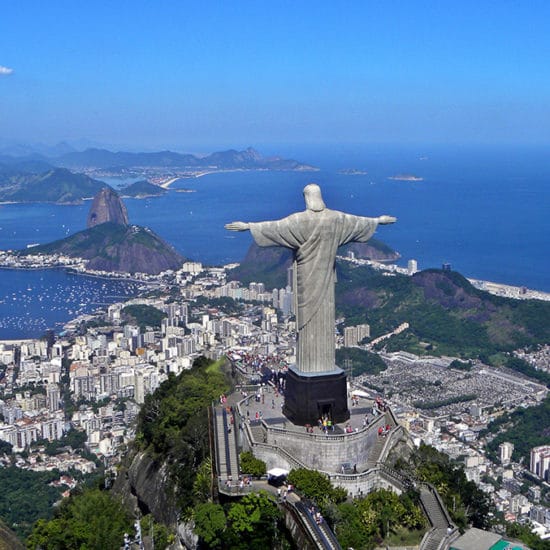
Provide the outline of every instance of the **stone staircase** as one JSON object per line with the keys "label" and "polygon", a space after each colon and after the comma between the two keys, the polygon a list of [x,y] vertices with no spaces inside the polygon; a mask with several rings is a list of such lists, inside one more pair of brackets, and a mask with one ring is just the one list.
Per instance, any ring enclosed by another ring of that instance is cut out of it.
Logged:
{"label": "stone staircase", "polygon": [[427,485],[421,485],[420,490],[420,497],[421,503],[429,519],[432,528],[425,536],[421,545],[421,550],[439,550],[448,532],[447,529],[452,526],[448,517],[440,502],[433,491]]}
{"label": "stone staircase", "polygon": [[[218,476],[223,479],[227,479],[231,476],[236,481],[239,474],[239,462],[235,426],[230,421],[232,413],[223,408],[213,407],[216,436]],[[228,429],[230,425],[232,429],[229,433]]]}
{"label": "stone staircase", "polygon": [[217,458],[217,470],[219,476],[226,479],[228,476],[227,456],[225,442],[225,427],[222,412],[219,408],[213,407],[214,420],[216,439],[215,443],[217,448],[216,456]]}
{"label": "stone staircase", "polygon": [[230,423],[229,418],[234,413],[227,413],[226,421],[232,428],[231,432],[227,434],[228,454],[229,458],[228,471],[228,475],[232,476],[234,480],[237,480],[239,475],[239,460],[236,436],[237,435],[237,431],[235,422]]}
{"label": "stone staircase", "polygon": [[298,499],[296,502],[286,504],[290,505],[294,508],[295,512],[300,516],[303,527],[308,533],[311,541],[316,549],[321,550],[342,550],[335,535],[325,521],[319,524],[317,524],[308,510],[306,505]]}
{"label": "stone staircase", "polygon": [[385,442],[386,442],[384,438],[379,437],[376,443],[373,447],[369,454],[365,469],[374,468],[376,465],[384,447]]}
{"label": "stone staircase", "polygon": [[258,423],[250,423],[249,428],[250,432],[253,438],[256,443],[263,443],[265,439],[265,434],[264,429],[262,425]]}
{"label": "stone staircase", "polygon": [[[376,442],[369,454],[368,459],[365,465],[365,469],[375,468],[381,455],[385,445],[387,441],[387,437],[378,437]],[[393,430],[396,426],[389,414],[385,414],[385,425],[390,425]]]}

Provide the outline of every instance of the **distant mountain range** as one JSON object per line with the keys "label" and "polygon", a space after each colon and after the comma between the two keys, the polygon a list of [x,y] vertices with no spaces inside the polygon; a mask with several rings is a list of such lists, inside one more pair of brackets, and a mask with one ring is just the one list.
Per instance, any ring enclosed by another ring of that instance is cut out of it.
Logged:
{"label": "distant mountain range", "polygon": [[0,165],[0,201],[11,202],[52,202],[64,204],[70,204],[79,202],[86,198],[91,198],[108,184],[94,179],[86,175],[74,173],[64,168],[48,168],[43,173],[44,164],[40,161],[28,161],[12,165]]}
{"label": "distant mountain range", "polygon": [[[82,152],[68,152],[56,158],[48,158],[35,154],[28,156],[13,156],[0,154],[0,202],[51,202],[68,204],[78,202],[91,197],[108,184],[86,175],[72,171],[89,171],[93,175],[95,170],[106,170],[127,175],[128,170],[136,171],[153,169],[154,173],[174,173],[174,170],[193,173],[229,170],[273,170],[312,171],[318,168],[290,159],[284,159],[280,157],[264,157],[251,147],[243,151],[231,150],[213,153],[204,157],[167,151],[152,153],[113,152],[103,149],[88,149]],[[161,188],[146,181],[140,181],[122,190],[125,196],[139,197],[159,195],[165,193]]]}
{"label": "distant mountain range", "polygon": [[284,159],[280,157],[264,157],[254,149],[250,147],[243,151],[229,150],[215,153],[202,157],[191,154],[184,154],[168,151],[155,152],[149,153],[113,152],[103,149],[88,149],[82,152],[70,152],[50,161],[59,166],[70,168],[78,168],[91,167],[105,169],[147,167],[154,167],[206,169],[259,169],[282,170],[316,170],[315,167],[290,159]]}

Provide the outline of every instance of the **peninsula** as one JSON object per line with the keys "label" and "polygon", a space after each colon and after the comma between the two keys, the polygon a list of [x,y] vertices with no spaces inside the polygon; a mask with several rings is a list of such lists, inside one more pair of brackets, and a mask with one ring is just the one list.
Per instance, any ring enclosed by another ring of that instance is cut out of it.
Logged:
{"label": "peninsula", "polygon": [[105,187],[94,198],[87,220],[87,229],[60,240],[48,244],[35,246],[19,253],[23,255],[60,255],[75,259],[81,259],[87,270],[106,272],[139,273],[154,274],[181,267],[184,259],[176,250],[165,242],[149,228],[129,224],[127,212],[122,200],[111,188]]}

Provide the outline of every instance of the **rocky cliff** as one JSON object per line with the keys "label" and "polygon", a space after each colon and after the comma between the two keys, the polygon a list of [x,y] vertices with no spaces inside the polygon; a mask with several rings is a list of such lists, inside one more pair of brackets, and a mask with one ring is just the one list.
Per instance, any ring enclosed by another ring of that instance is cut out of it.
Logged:
{"label": "rocky cliff", "polygon": [[98,192],[95,196],[87,219],[87,227],[90,228],[103,223],[110,222],[117,224],[126,225],[129,223],[127,211],[125,206],[116,192],[112,188],[105,187]]}
{"label": "rocky cliff", "polygon": [[88,269],[111,272],[158,274],[163,271],[179,269],[185,259],[175,249],[164,241],[150,229],[134,225],[128,225],[128,217],[126,208],[117,193],[110,188],[103,188],[94,198],[87,220],[88,229],[74,234],[64,239],[47,244],[34,247],[20,253],[23,254],[57,254],[86,259]]}
{"label": "rocky cliff", "polygon": [[156,521],[175,527],[178,519],[178,510],[176,503],[175,487],[169,477],[167,464],[161,460],[155,460],[145,452],[137,452],[126,457],[115,481],[113,488],[114,492],[121,496],[124,503],[131,509],[139,509],[143,515],[150,513],[154,516]]}

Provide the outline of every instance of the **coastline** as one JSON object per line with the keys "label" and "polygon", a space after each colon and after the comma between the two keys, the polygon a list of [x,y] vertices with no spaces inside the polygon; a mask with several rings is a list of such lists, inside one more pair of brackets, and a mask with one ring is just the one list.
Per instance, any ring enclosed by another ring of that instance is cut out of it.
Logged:
{"label": "coastline", "polygon": [[[75,275],[90,277],[108,280],[116,280],[126,282],[132,282],[147,285],[155,286],[160,284],[160,282],[155,280],[149,280],[138,278],[134,278],[129,274],[114,272],[105,273],[85,270],[86,269],[76,269],[72,266],[54,265],[19,266],[6,266],[0,264],[0,270],[25,271],[56,270],[62,270]],[[143,274],[144,276],[155,277],[147,274]]]}
{"label": "coastline", "polygon": [[[115,272],[104,272],[88,271],[81,266],[56,264],[52,265],[43,264],[37,265],[6,265],[0,261],[0,270],[7,271],[20,271],[63,270],[66,274],[78,275],[91,279],[99,279],[112,282],[126,283],[135,285],[135,297],[150,289],[160,288],[164,285],[171,284],[166,278],[166,272],[157,275],[135,274],[127,274]],[[468,278],[468,280],[474,287],[491,294],[519,300],[531,300],[550,301],[550,293],[531,289],[476,279]],[[389,265],[371,261],[341,258],[361,265],[368,265],[382,271],[388,272],[389,275],[399,273],[410,276],[407,270],[394,264]],[[64,302],[67,308],[65,320],[56,323],[65,325],[75,320],[73,313],[74,304],[65,297]],[[34,339],[28,337],[29,331],[24,331],[14,338],[0,338],[4,343],[18,340]],[[0,297],[0,303],[9,304],[11,299],[8,293]],[[119,302],[123,303],[132,298],[120,296]],[[34,288],[34,283],[28,283],[27,292]],[[17,290],[18,294],[26,295],[24,288]],[[85,283],[72,282],[78,288],[87,288],[79,286]],[[24,316],[15,313],[23,321]]]}
{"label": "coastline", "polygon": [[201,170],[194,172],[185,173],[176,177],[173,177],[157,185],[165,189],[167,189],[176,181],[180,179],[190,179],[199,178],[211,174],[226,173],[249,172],[317,172],[321,169],[312,166],[311,167],[299,169],[290,169],[256,168],[244,168]]}
{"label": "coastline", "polygon": [[[99,272],[92,270],[87,270],[81,262],[86,261],[78,258],[72,258],[70,263],[63,264],[58,257],[41,256],[39,261],[50,260],[56,264],[47,263],[29,264],[24,265],[11,263],[6,263],[6,255],[13,263],[20,257],[16,254],[10,254],[6,251],[0,251],[0,270],[34,270],[61,269],[73,274],[110,280],[119,280],[154,285],[161,284],[162,274],[153,275],[144,273],[134,274],[119,272]],[[550,302],[550,292],[525,287],[468,277],[464,275],[467,280],[476,288],[490,293],[515,299],[537,299]],[[381,261],[351,259],[338,255],[338,259],[364,264],[381,270],[410,275],[406,269],[398,266],[393,260]],[[25,260],[31,257],[25,255]]]}

